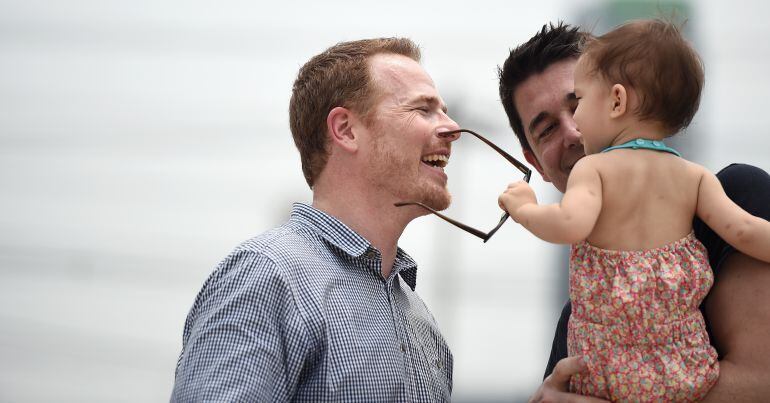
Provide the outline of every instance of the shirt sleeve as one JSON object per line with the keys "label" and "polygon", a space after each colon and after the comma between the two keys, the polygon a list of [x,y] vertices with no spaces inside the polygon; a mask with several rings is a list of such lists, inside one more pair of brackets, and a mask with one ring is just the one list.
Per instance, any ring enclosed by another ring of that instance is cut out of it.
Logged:
{"label": "shirt sleeve", "polygon": [[250,251],[240,251],[234,253],[223,261],[207,281],[198,295],[185,324],[182,352],[179,359],[171,401],[288,401],[295,394],[301,370],[310,350],[310,337],[298,310],[289,285],[272,260],[261,254]]}

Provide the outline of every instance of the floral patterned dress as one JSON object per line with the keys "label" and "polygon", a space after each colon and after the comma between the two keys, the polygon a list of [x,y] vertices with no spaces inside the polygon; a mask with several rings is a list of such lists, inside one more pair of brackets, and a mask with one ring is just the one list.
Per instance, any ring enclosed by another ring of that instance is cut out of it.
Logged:
{"label": "floral patterned dress", "polygon": [[570,387],[573,392],[624,402],[679,402],[701,400],[716,381],[719,371],[716,350],[710,345],[702,315],[698,307],[713,283],[713,274],[708,264],[705,247],[691,233],[684,238],[661,248],[638,251],[614,251],[597,248],[584,241],[572,246],[570,264],[570,294],[572,309],[568,330],[568,350],[570,356],[584,355],[590,371],[582,375],[573,375]]}

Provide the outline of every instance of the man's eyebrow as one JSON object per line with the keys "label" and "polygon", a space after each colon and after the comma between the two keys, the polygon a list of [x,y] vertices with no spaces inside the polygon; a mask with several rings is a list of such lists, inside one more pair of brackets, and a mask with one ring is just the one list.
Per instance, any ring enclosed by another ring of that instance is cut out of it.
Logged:
{"label": "man's eyebrow", "polygon": [[550,115],[546,111],[542,111],[536,115],[531,121],[528,127],[529,132],[532,134],[536,126],[538,125]]}

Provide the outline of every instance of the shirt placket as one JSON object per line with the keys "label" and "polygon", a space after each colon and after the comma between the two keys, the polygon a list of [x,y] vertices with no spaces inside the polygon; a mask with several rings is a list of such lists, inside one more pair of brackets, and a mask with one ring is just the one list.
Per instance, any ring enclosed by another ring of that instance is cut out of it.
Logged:
{"label": "shirt placket", "polygon": [[417,384],[414,378],[415,374],[413,364],[412,354],[414,353],[412,344],[410,341],[408,333],[405,327],[405,318],[399,304],[394,288],[398,282],[396,281],[397,275],[395,269],[394,271],[385,282],[385,288],[392,314],[394,329],[398,339],[396,347],[400,352],[403,359],[403,366],[405,375],[404,379],[410,382],[406,382],[410,396],[410,400],[413,400],[415,390],[411,389]]}
{"label": "shirt placket", "polygon": [[[443,400],[447,397],[443,392],[445,383],[439,381],[443,368],[443,364],[439,358],[425,351],[422,336],[417,331],[407,317],[402,304],[409,304],[405,301],[402,301],[404,293],[395,293],[392,288],[394,304],[394,316],[399,315],[399,332],[407,347],[405,358],[408,362],[408,367],[410,371],[413,401],[438,401]],[[396,279],[392,281],[397,287],[400,282]]]}
{"label": "shirt placket", "polygon": [[405,317],[399,306],[394,288],[398,284],[397,279],[398,271],[395,263],[392,271],[387,279],[382,278],[381,259],[379,253],[375,250],[371,248],[364,254],[369,262],[369,266],[382,281],[383,286],[389,305],[395,333],[398,339],[394,345],[402,357],[403,369],[403,380],[405,389],[409,395],[407,401],[414,401],[415,392],[413,389],[417,383],[413,366],[412,351],[413,347],[410,342],[409,336],[405,326]]}

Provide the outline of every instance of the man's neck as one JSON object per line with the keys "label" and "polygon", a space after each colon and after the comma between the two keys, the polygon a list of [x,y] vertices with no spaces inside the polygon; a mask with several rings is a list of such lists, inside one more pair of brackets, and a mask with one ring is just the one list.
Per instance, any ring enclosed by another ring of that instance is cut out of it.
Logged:
{"label": "man's neck", "polygon": [[325,192],[314,189],[313,207],[332,215],[370,242],[382,254],[382,274],[384,278],[388,278],[392,270],[397,251],[397,242],[408,222],[413,218],[405,215],[406,211],[400,210],[390,202],[384,202],[385,198],[371,197],[357,197],[351,192],[346,192],[341,189],[331,192]]}

